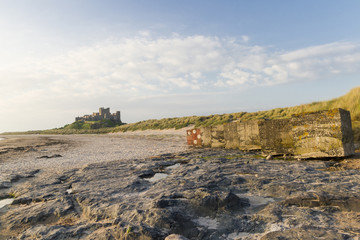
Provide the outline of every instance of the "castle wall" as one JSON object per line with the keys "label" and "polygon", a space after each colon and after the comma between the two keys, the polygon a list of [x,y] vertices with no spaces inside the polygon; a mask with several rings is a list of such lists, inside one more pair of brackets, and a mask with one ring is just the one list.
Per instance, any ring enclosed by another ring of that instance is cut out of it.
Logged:
{"label": "castle wall", "polygon": [[98,120],[108,119],[117,121],[121,122],[121,118],[120,111],[115,112],[117,113],[111,114],[110,112],[110,108],[99,108],[99,112],[95,112],[91,115],[85,115],[82,117],[77,117],[76,116],[75,121],[100,121]]}

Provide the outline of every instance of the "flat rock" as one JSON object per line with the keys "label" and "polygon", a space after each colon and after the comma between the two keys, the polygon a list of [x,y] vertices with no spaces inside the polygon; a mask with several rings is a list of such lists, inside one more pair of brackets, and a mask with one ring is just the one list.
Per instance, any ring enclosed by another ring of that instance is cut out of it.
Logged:
{"label": "flat rock", "polygon": [[[331,163],[326,161],[317,161],[265,160],[256,153],[243,152],[236,150],[214,149],[197,149],[181,154],[160,155],[154,158],[131,159],[89,164],[85,166],[64,171],[54,171],[44,170],[32,172],[18,172],[14,175],[3,176],[2,181],[10,184],[0,190],[0,197],[15,192],[16,198],[13,203],[0,213],[0,236],[6,239],[12,237],[22,239],[154,239],[183,239],[236,239],[240,238],[247,239],[346,239],[353,238],[360,233],[359,211],[360,201],[360,175],[358,170],[327,171]],[[167,174],[164,178],[152,181],[148,180],[157,173]]]}
{"label": "flat rock", "polygon": [[176,234],[172,234],[168,236],[164,239],[167,240],[187,240],[189,239],[181,235]]}

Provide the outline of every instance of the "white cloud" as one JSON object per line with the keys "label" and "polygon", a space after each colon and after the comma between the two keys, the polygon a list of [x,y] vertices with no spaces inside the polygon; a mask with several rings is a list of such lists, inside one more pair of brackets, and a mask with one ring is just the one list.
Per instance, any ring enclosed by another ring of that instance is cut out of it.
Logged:
{"label": "white cloud", "polygon": [[247,41],[248,43],[250,39],[249,36],[244,35],[242,36],[241,37],[243,42],[247,43]]}
{"label": "white cloud", "polygon": [[67,99],[73,99],[80,102],[92,99],[115,99],[119,101],[141,97],[151,94],[171,94],[206,91],[221,91],[248,86],[263,86],[281,84],[288,82],[314,80],[340,74],[355,73],[360,71],[360,44],[348,42],[337,42],[288,51],[275,51],[271,48],[262,46],[251,45],[247,36],[243,36],[238,42],[234,39],[204,36],[198,35],[185,37],[175,34],[170,37],[152,38],[149,32],[143,30],[138,37],[104,41],[92,46],[86,46],[51,58],[27,60],[27,64],[9,67],[1,67],[0,72],[0,108],[5,109],[10,108],[31,109],[35,106],[40,108],[55,103],[72,104]]}
{"label": "white cloud", "polygon": [[[294,81],[312,80],[330,75],[359,71],[360,61],[360,44],[341,42],[337,42],[286,52],[275,52],[269,48],[239,43],[232,39],[202,36],[194,36],[182,37],[177,35],[167,38],[150,39],[145,30],[140,37],[128,38],[101,42],[96,45],[81,48],[50,59],[46,59],[11,69],[1,69],[0,74],[2,89],[7,89],[5,94],[18,95],[35,90],[42,90],[46,93],[64,96],[85,96],[115,94],[140,94],[145,91],[166,92],[173,92],[220,87],[231,87],[253,85],[271,85]],[[243,36],[242,40],[248,40],[248,36]],[[18,85],[22,86],[20,91]]]}
{"label": "white cloud", "polygon": [[358,72],[360,65],[360,44],[356,43],[342,42],[333,43],[310,47],[287,52],[272,52],[271,49],[253,46],[248,48],[245,53],[236,50],[230,62],[225,65],[221,73],[221,77],[217,83],[217,86],[232,86],[257,85],[259,86],[280,84],[288,82],[313,80],[317,80],[321,78],[325,79],[335,74],[344,74]]}

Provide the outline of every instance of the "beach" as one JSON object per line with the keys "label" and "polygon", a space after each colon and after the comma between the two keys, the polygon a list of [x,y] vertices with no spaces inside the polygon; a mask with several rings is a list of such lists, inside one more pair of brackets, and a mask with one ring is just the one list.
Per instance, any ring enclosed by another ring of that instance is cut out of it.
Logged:
{"label": "beach", "polygon": [[185,239],[220,239],[224,240],[253,239],[358,239],[360,232],[360,187],[359,156],[343,159],[311,160],[299,160],[287,158],[266,159],[258,152],[209,148],[194,148],[186,146],[186,130],[145,131],[96,135],[47,135],[1,136],[6,139],[0,141],[0,239],[147,239],[162,240],[174,234],[180,234]]}
{"label": "beach", "polygon": [[86,164],[119,160],[125,160],[137,158],[143,158],[158,155],[165,153],[172,153],[185,151],[187,148],[185,139],[186,135],[184,130],[167,130],[159,131],[149,130],[145,131],[96,135],[27,135],[3,136],[4,140],[0,141],[0,174],[7,174],[19,171],[40,169],[55,170],[63,171],[67,169],[80,167]]}

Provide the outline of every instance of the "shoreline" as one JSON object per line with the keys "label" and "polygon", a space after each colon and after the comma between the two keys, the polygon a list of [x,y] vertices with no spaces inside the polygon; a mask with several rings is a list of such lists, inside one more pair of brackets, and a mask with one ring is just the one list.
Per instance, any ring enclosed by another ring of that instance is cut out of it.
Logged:
{"label": "shoreline", "polygon": [[358,163],[360,159],[328,160],[265,160],[256,153],[222,149],[189,148],[182,132],[162,131],[149,131],[133,134],[73,135],[49,135],[23,136],[23,142],[19,141],[19,136],[12,136],[0,146],[13,146],[8,153],[0,154],[0,198],[12,203],[0,209],[0,238],[19,238],[23,239],[42,238],[58,238],[97,239],[106,235],[115,239],[138,239],[161,240],[173,233],[181,234],[191,240],[206,239],[232,240],[271,239],[298,236],[303,239],[312,239],[320,237],[334,239],[352,239],[360,234],[360,220],[359,170],[347,169],[345,164]]}

